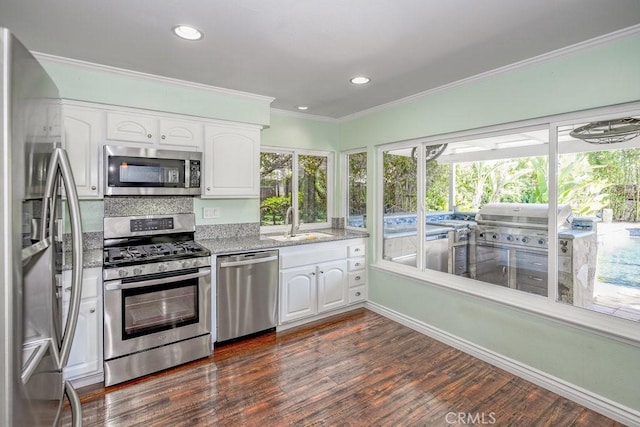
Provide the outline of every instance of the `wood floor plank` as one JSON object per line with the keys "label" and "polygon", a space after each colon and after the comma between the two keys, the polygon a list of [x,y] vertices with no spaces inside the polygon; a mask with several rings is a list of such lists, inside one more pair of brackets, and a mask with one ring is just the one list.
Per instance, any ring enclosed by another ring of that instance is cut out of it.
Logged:
{"label": "wood floor plank", "polygon": [[[460,421],[508,426],[622,426],[612,420],[370,311],[361,309],[280,333],[272,333],[218,347],[210,357],[113,387],[92,387],[79,390],[83,407],[84,426],[260,426],[399,426],[461,425]],[[70,412],[67,406],[62,425],[70,425]]]}

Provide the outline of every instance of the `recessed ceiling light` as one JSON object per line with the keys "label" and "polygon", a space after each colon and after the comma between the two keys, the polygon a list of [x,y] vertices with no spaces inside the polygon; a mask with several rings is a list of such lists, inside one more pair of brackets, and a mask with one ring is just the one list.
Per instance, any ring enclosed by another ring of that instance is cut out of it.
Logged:
{"label": "recessed ceiling light", "polygon": [[188,40],[199,40],[203,38],[203,33],[195,27],[187,25],[180,25],[173,27],[173,32],[179,37]]}
{"label": "recessed ceiling light", "polygon": [[360,85],[369,83],[371,80],[370,78],[363,76],[358,76],[350,79],[350,82],[357,85]]}
{"label": "recessed ceiling light", "polygon": [[309,107],[307,106],[298,106],[297,109],[303,111],[308,110]]}

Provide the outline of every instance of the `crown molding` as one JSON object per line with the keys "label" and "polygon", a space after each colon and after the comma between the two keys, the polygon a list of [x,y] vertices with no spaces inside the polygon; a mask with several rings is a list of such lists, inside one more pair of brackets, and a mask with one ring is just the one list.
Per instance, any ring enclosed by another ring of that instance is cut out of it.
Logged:
{"label": "crown molding", "polygon": [[270,104],[276,98],[229,89],[198,83],[151,74],[94,63],[37,52],[31,52],[39,61],[66,65],[93,71],[97,71],[125,77],[135,78],[149,81],[153,81],[178,87],[203,90],[213,93],[230,96],[245,98]]}
{"label": "crown molding", "polygon": [[552,60],[561,57],[577,52],[633,36],[640,34],[640,24],[633,26],[562,48],[530,58],[450,83],[393,101],[341,117],[337,120],[341,123],[356,119],[373,113],[387,110],[402,105],[407,104],[428,96],[474,82],[482,80],[515,70]]}
{"label": "crown molding", "polygon": [[301,119],[332,123],[338,123],[340,119],[333,118],[329,117],[304,113],[273,108],[270,109],[271,113],[275,115],[282,116],[292,117]]}

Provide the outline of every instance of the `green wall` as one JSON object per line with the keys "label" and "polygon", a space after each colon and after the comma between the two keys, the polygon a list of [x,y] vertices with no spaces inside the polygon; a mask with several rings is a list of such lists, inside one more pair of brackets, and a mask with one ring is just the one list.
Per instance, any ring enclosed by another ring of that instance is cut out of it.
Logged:
{"label": "green wall", "polygon": [[[374,145],[494,125],[640,100],[640,34],[521,67],[419,97],[411,101],[357,116],[340,124],[340,144],[343,149],[369,146],[369,206],[373,206],[376,177]],[[488,301],[370,268],[369,283],[369,300],[529,366],[640,412],[640,370],[637,365],[640,358],[640,347],[607,338],[548,319]],[[377,233],[370,218],[369,229],[374,242]]]}
{"label": "green wall", "polygon": [[221,90],[212,90],[163,80],[146,78],[132,74],[105,71],[98,68],[42,59],[41,63],[53,79],[58,87],[62,98],[131,107],[246,123],[268,125],[270,117],[270,101],[266,98],[237,92]]}
{"label": "green wall", "polygon": [[347,121],[340,126],[340,141],[343,149],[441,134],[580,110],[633,101],[640,99],[640,36],[635,36],[536,63],[431,94],[398,106],[369,114]]}
{"label": "green wall", "polygon": [[262,131],[261,142],[263,146],[281,147],[305,149],[337,151],[341,148],[338,143],[338,126],[336,121],[307,119],[303,118],[302,115],[293,115],[285,113],[274,112],[271,116],[271,126]]}

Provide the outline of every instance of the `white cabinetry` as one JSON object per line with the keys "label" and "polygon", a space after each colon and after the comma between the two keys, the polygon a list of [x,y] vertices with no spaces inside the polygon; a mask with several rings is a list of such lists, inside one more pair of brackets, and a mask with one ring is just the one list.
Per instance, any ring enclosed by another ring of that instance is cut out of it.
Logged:
{"label": "white cabinetry", "polygon": [[65,105],[63,105],[63,122],[64,128],[63,143],[69,157],[79,198],[102,198],[102,154],[101,143],[103,135],[103,113],[94,109]]}
{"label": "white cabinetry", "polygon": [[347,305],[347,262],[344,260],[339,260],[328,263],[324,263],[317,266],[318,304],[318,313],[322,313],[328,311]]}
{"label": "white cabinetry", "polygon": [[350,304],[366,301],[366,263],[364,255],[365,239],[347,240],[280,248],[280,324],[308,318],[345,307]]}
{"label": "white cabinetry", "polygon": [[366,245],[363,241],[362,243],[354,242],[348,246],[348,303],[351,304],[366,301],[367,297],[366,274]]}
{"label": "white cabinetry", "polygon": [[[76,330],[68,363],[64,370],[65,379],[72,380],[76,385],[82,386],[103,381],[103,354],[102,345],[103,341],[102,288],[102,268],[83,269],[82,296]],[[71,281],[71,271],[63,271],[62,279],[63,289],[63,301],[65,317],[62,321],[66,321],[66,313],[68,312]]]}
{"label": "white cabinetry", "polygon": [[127,112],[123,113],[109,111],[107,115],[106,136],[108,140],[122,141],[153,145],[167,146],[166,148],[187,150],[191,151],[202,150],[203,134],[203,126],[200,122],[163,117],[156,115],[147,115]]}
{"label": "white cabinetry", "polygon": [[280,310],[280,321],[283,323],[317,314],[317,304],[316,299],[317,289],[317,285],[315,277],[316,271],[316,266],[306,266],[302,267],[282,270],[281,275]]}
{"label": "white cabinetry", "polygon": [[226,198],[235,197],[259,197],[260,188],[259,175],[260,127],[248,126],[206,125],[205,130],[204,163],[204,184],[203,197],[222,197]]}

